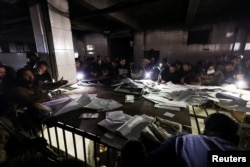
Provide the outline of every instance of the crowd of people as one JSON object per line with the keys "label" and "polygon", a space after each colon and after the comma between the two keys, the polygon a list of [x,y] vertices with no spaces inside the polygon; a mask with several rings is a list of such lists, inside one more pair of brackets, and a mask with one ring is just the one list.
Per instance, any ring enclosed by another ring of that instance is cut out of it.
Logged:
{"label": "crowd of people", "polygon": [[42,103],[51,99],[50,91],[64,85],[69,81],[63,79],[63,78],[56,82],[52,82],[52,78],[48,70],[48,66],[47,62],[43,60],[39,60],[39,57],[34,53],[27,53],[27,64],[22,65],[24,66],[16,70],[10,66],[6,65],[2,62],[0,64],[0,166],[24,166],[26,165],[36,158],[38,158],[36,154],[46,148],[46,141],[38,136],[35,138],[30,138],[29,132],[36,130],[42,126],[51,115],[51,111],[49,107],[42,104]]}
{"label": "crowd of people", "polygon": [[204,60],[198,60],[197,62],[193,63],[187,61],[183,61],[177,60],[170,63],[167,58],[163,58],[162,61],[156,61],[154,57],[149,58],[145,58],[141,60],[140,64],[136,64],[133,62],[129,62],[124,58],[116,58],[112,59],[106,55],[103,59],[99,54],[98,58],[90,57],[83,61],[81,61],[77,58],[75,59],[77,63],[77,72],[84,75],[83,79],[86,80],[92,79],[115,78],[119,79],[128,77],[135,80],[142,79],[150,79],[157,82],[162,83],[173,82],[171,83],[180,84],[205,85],[206,86],[220,86],[224,84],[234,84],[238,81],[244,80],[246,84],[244,89],[248,88],[248,80],[250,73],[250,59],[242,59],[242,57],[236,55],[229,57],[222,55],[217,56],[213,62]]}
{"label": "crowd of people", "polygon": [[2,63],[0,65],[0,82],[1,80],[0,89],[0,93],[1,103],[0,101],[1,110],[0,114],[3,115],[5,114],[16,115],[18,111],[25,113],[24,110],[31,108],[35,106],[36,108],[42,105],[38,104],[47,101],[51,99],[50,91],[64,85],[69,81],[63,79],[63,78],[56,82],[52,82],[52,78],[48,70],[48,66],[47,62],[43,60],[39,60],[39,57],[34,53],[27,53],[27,62],[24,66],[19,68],[20,69],[15,70],[10,66],[6,65]]}
{"label": "crowd of people", "polygon": [[[27,53],[27,64],[22,65],[24,66],[16,70],[2,62],[0,65],[0,137],[0,165],[5,163],[6,159],[10,159],[16,156],[12,151],[8,141],[10,137],[14,134],[23,130],[31,130],[43,122],[50,117],[51,110],[44,105],[42,103],[51,99],[52,97],[50,91],[66,84],[68,81],[62,78],[58,81],[52,83],[52,78],[49,72],[49,66],[47,62],[39,59],[39,57],[34,53]],[[227,61],[224,56],[218,56],[214,62],[208,62],[200,60],[194,65],[189,62],[182,62],[177,60],[170,63],[166,57],[161,62],[157,61],[152,57],[148,59],[144,58],[138,65],[128,61],[124,58],[116,58],[112,59],[108,56],[103,57],[99,55],[96,58],[90,57],[83,61],[77,58],[75,59],[76,67],[76,72],[84,75],[84,79],[94,79],[113,78],[117,79],[130,78],[135,80],[146,79],[150,79],[157,82],[162,83],[172,82],[176,84],[214,85],[220,85],[224,83],[233,83],[240,79],[245,79],[247,81],[250,70],[250,60],[246,60],[243,62],[239,56],[233,56]],[[17,158],[17,164],[23,160]]]}

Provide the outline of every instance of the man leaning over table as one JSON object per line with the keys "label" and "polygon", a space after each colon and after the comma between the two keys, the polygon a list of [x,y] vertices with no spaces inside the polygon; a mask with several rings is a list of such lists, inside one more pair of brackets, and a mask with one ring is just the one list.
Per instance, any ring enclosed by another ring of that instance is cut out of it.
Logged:
{"label": "man leaning over table", "polygon": [[51,97],[48,92],[50,90],[52,90],[64,85],[68,83],[68,81],[62,78],[58,81],[53,83],[46,83],[35,80],[35,78],[31,70],[30,70],[26,68],[22,68],[17,71],[17,84],[15,88],[15,92],[16,98],[15,97],[16,102],[20,105],[28,105],[39,102],[38,103],[50,100],[52,98]]}
{"label": "man leaning over table", "polygon": [[31,70],[27,68],[22,68],[17,70],[16,81],[14,88],[10,91],[11,97],[8,101],[7,111],[11,113],[11,115],[18,115],[18,113],[25,113],[25,111],[31,111],[27,109],[33,108],[35,113],[31,113],[40,118],[47,117],[51,114],[51,110],[46,106],[42,104],[42,102],[49,101],[52,97],[49,93],[49,91],[60,87],[68,83],[68,81],[62,78],[58,81],[53,83],[46,83],[41,81],[37,81],[34,76]]}

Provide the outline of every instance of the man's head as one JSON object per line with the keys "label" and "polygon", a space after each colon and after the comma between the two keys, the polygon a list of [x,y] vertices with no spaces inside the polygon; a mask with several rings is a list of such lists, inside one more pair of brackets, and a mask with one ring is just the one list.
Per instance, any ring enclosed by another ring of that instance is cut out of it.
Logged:
{"label": "man's head", "polygon": [[239,65],[241,61],[241,57],[237,55],[235,55],[231,58],[231,62],[235,65]]}
{"label": "man's head", "polygon": [[48,63],[45,61],[40,61],[36,63],[37,74],[38,73],[40,75],[44,74],[47,70],[48,68]]}
{"label": "man's head", "polygon": [[76,68],[80,68],[81,64],[81,62],[79,58],[75,58],[75,64]]}
{"label": "man's head", "polygon": [[191,64],[188,62],[184,62],[182,65],[183,72],[184,71],[186,72],[191,71]]}
{"label": "man's head", "polygon": [[205,126],[204,135],[212,136],[216,136],[221,138],[232,142],[233,143],[238,144],[239,140],[238,132],[239,126],[237,122],[232,119],[228,116],[224,114],[220,113],[215,113],[210,115],[204,120]]}
{"label": "man's head", "polygon": [[28,84],[29,85],[34,83],[35,78],[31,70],[27,68],[22,68],[18,70],[17,73],[17,77],[18,81],[24,84]]}
{"label": "man's head", "polygon": [[148,59],[145,58],[141,60],[141,66],[144,67],[148,66],[150,62]]}
{"label": "man's head", "polygon": [[111,61],[109,56],[105,56],[104,58],[104,62],[107,63],[109,63]]}
{"label": "man's head", "polygon": [[178,69],[179,71],[182,67],[182,62],[178,60],[177,60],[174,62],[176,66],[177,71]]}
{"label": "man's head", "polygon": [[119,60],[120,64],[121,66],[122,64],[122,66],[126,64],[126,59],[124,58],[122,58]]}
{"label": "man's head", "polygon": [[176,64],[172,63],[173,64],[170,64],[169,68],[169,72],[172,73],[176,72]]}
{"label": "man's head", "polygon": [[113,67],[117,67],[118,63],[117,60],[113,59],[112,58],[111,63]]}
{"label": "man's head", "polygon": [[228,72],[235,70],[234,69],[233,63],[231,62],[227,62],[224,67],[225,71]]}
{"label": "man's head", "polygon": [[213,63],[212,62],[208,62],[210,63],[207,63],[207,74],[210,75],[215,73],[215,67]]}

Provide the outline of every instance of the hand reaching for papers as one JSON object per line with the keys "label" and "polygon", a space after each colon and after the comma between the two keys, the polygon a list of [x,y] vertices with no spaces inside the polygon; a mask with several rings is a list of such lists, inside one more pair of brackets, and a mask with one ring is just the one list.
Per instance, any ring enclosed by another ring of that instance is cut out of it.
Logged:
{"label": "hand reaching for papers", "polygon": [[64,85],[66,85],[68,82],[68,80],[63,80],[63,76],[59,81],[61,86]]}

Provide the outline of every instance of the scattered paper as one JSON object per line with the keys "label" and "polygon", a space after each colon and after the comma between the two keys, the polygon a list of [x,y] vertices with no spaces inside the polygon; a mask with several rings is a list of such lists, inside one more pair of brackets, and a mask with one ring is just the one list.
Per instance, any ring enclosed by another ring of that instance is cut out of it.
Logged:
{"label": "scattered paper", "polygon": [[125,103],[134,103],[134,95],[126,95],[125,98]]}
{"label": "scattered paper", "polygon": [[175,116],[175,114],[169,112],[165,112],[163,115],[168,117],[171,118]]}
{"label": "scattered paper", "polygon": [[59,97],[55,98],[57,99],[52,99],[52,100],[41,103],[47,106],[51,107],[51,108],[53,111],[53,113],[58,111],[59,110],[67,104],[71,102],[73,99],[68,96],[63,96]]}
{"label": "scattered paper", "polygon": [[99,114],[100,113],[84,113],[80,115],[79,118],[81,119],[82,118],[86,118],[84,119],[88,118],[86,119],[93,118],[91,119],[95,118],[98,118]]}
{"label": "scattered paper", "polygon": [[114,121],[123,122],[127,121],[125,114],[124,115],[123,111],[119,110],[119,111],[106,112],[106,119],[109,121]]}
{"label": "scattered paper", "polygon": [[96,110],[99,110],[106,111],[115,109],[120,107],[123,106],[123,105],[116,101],[112,99],[107,99],[97,98],[97,97],[95,98],[88,104],[83,107],[92,109]]}
{"label": "scattered paper", "polygon": [[159,108],[171,110],[178,111],[182,110],[179,108],[181,107],[175,107],[166,105],[162,104],[164,105],[160,104],[155,104],[154,107]]}
{"label": "scattered paper", "polygon": [[69,97],[73,99],[70,102],[63,106],[59,109],[55,111],[53,115],[56,116],[66,113],[70,111],[71,111],[81,108],[87,104],[91,101],[89,96],[87,95],[89,94],[78,94],[74,95],[70,95]]}
{"label": "scattered paper", "polygon": [[143,95],[143,97],[158,104],[160,106],[169,106],[176,107],[181,108],[179,107],[185,108],[187,107],[187,103],[183,101],[171,101],[163,97],[157,96],[159,95],[151,94],[146,94],[148,95]]}
{"label": "scattered paper", "polygon": [[116,132],[124,137],[128,139],[138,139],[140,137],[142,130],[146,127],[155,120],[154,119],[154,118],[145,114],[141,114],[143,115],[135,115],[132,117],[125,123],[116,129]]}

